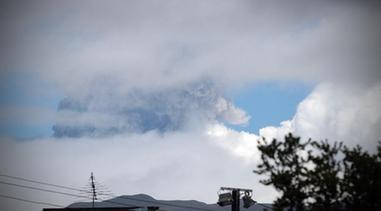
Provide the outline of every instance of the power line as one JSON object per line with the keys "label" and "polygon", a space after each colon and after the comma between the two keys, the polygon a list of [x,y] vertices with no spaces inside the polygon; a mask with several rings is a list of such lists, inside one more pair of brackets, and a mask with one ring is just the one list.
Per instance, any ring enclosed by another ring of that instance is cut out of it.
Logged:
{"label": "power line", "polygon": [[[21,177],[13,176],[4,174],[0,174],[0,177],[4,177],[28,182],[33,183],[49,186],[55,187],[57,188],[61,188],[69,190],[76,191],[82,193],[90,193],[92,192],[88,192],[82,189],[66,186],[49,183],[44,182],[30,179],[25,178]],[[112,194],[100,192],[96,194],[98,195],[109,196]],[[94,182],[96,182],[95,180]]]}
{"label": "power line", "polygon": [[[177,205],[167,203],[163,202],[149,200],[143,199],[138,199],[126,196],[118,196],[111,194],[104,194],[114,197],[135,201],[139,201],[146,202],[154,204],[163,205],[173,207],[191,209],[195,210],[212,211],[211,209],[202,208],[189,206]],[[29,182],[39,184],[45,185],[72,190],[83,192],[83,190],[71,187],[60,185],[34,180],[29,179],[21,177],[12,176],[3,174],[0,174],[0,176]],[[56,191],[34,187],[22,185],[20,185],[12,183],[8,183],[0,181],[0,183],[10,185],[26,188],[42,191],[65,195],[82,198],[91,199],[91,198],[75,194],[68,193],[64,192]],[[127,204],[119,202],[109,200],[107,201],[103,201],[101,202],[108,203],[121,205],[130,206],[135,206],[136,208],[136,205]],[[258,205],[269,209],[273,209],[272,208],[265,205],[259,204]]]}
{"label": "power line", "polygon": [[[0,181],[1,184],[4,184],[14,186],[30,189],[42,191],[53,193],[65,195],[81,198],[84,198],[89,199],[89,197],[87,197],[79,195],[68,193],[62,192],[46,189],[39,188],[30,186],[20,185],[12,183],[8,183],[6,182]],[[132,206],[136,207],[136,205],[133,205],[119,202],[115,202],[108,200],[110,201],[104,201],[102,202],[108,203],[127,206]]]}
{"label": "power line", "polygon": [[0,177],[5,177],[13,179],[20,180],[33,183],[45,185],[50,186],[66,189],[71,190],[77,191],[81,191],[81,189],[79,189],[71,187],[59,185],[54,184],[50,183],[43,182],[35,180],[28,179],[20,177],[12,176],[10,175],[0,174]]}
{"label": "power line", "polygon": [[58,194],[70,196],[75,197],[84,198],[88,199],[88,197],[83,196],[75,194],[64,192],[63,192],[52,190],[41,188],[31,186],[23,185],[12,183],[1,181],[0,180],[0,184],[4,184],[6,185],[19,187],[24,188],[36,190],[41,191],[53,193]]}
{"label": "power line", "polygon": [[[32,189],[42,191],[65,195],[76,197],[89,199],[89,197],[63,192],[40,188],[30,186],[22,185],[0,181],[0,183],[8,185],[12,185],[14,186]],[[148,203],[159,204],[164,205],[172,207],[184,208],[198,210],[211,211],[213,210],[207,209],[188,206],[175,205],[162,202],[154,201],[150,200],[138,199],[130,197],[124,196],[120,196],[119,198],[137,201],[150,202]],[[66,186],[49,183],[29,179],[21,177],[12,176],[3,174],[0,174],[0,176],[6,177],[10,178],[29,182],[46,185],[73,190],[79,191],[83,191],[83,190]],[[103,202],[116,204],[130,206],[135,206],[137,205],[126,204],[118,202],[108,201],[103,201]],[[117,197],[117,196],[110,194],[110,196]]]}
{"label": "power line", "polygon": [[[23,185],[12,183],[1,181],[0,180],[0,184],[2,184],[19,187],[24,188],[41,191],[47,192],[64,195],[81,198],[84,198],[89,199],[89,197],[84,196],[70,193],[57,191],[48,189],[40,188],[31,186]],[[114,204],[128,206],[132,206],[136,207],[136,205],[134,205],[118,202],[108,201],[104,201],[105,203],[109,203]]]}
{"label": "power line", "polygon": [[30,200],[17,197],[11,196],[0,194],[0,197],[5,198],[21,201],[35,204],[44,205],[52,206],[62,208],[65,206],[50,203],[38,201]]}

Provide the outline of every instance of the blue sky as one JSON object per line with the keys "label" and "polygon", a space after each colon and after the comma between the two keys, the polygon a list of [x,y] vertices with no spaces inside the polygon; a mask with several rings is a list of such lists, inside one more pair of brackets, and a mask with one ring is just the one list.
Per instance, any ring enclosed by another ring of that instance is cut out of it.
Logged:
{"label": "blue sky", "polygon": [[[312,86],[305,83],[293,81],[294,82],[288,82],[270,81],[268,82],[263,82],[227,91],[228,98],[237,106],[245,111],[251,118],[248,124],[241,126],[227,124],[234,129],[257,133],[262,128],[268,126],[278,126],[281,121],[288,120],[292,118],[295,113],[297,106],[312,90]],[[33,107],[39,107],[52,110],[56,110],[59,102],[64,97],[54,85],[31,75],[26,74],[22,75],[14,74],[8,74],[1,85],[0,106],[12,106],[24,108]],[[50,119],[51,122],[48,121],[43,124],[23,124],[23,122],[17,120],[0,124],[0,135],[23,139],[28,138],[44,137],[52,135],[52,126],[55,124],[54,119]]]}
{"label": "blue sky", "polygon": [[295,113],[298,105],[302,100],[308,96],[312,90],[313,86],[305,83],[297,82],[283,82],[272,81],[268,82],[257,83],[251,86],[247,86],[230,94],[230,97],[235,104],[247,112],[251,117],[248,126],[231,126],[237,129],[253,132],[258,134],[259,129],[268,126],[279,126],[280,122],[291,119]]}
{"label": "blue sky", "polygon": [[[0,86],[0,106],[3,108],[18,108],[25,111],[23,114],[27,113],[29,108],[38,108],[50,110],[56,110],[59,101],[62,99],[62,95],[54,85],[44,80],[40,79],[34,75],[27,72],[19,73],[16,71],[12,73],[4,74]],[[23,122],[22,113],[8,114],[7,122],[1,121],[0,124],[0,132],[1,136],[19,138],[20,139],[43,137],[50,136],[52,133],[53,118],[49,120],[52,122],[43,121],[44,125],[38,122],[34,124]],[[46,119],[46,116],[41,116],[41,119]]]}

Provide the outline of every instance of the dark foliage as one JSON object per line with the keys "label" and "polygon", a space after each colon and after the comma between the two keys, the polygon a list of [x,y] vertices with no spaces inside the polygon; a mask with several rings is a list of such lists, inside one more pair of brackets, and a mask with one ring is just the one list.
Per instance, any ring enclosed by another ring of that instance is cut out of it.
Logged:
{"label": "dark foliage", "polygon": [[371,155],[367,152],[362,150],[362,148],[358,146],[353,149],[344,148],[343,152],[345,156],[343,160],[344,170],[344,176],[342,182],[342,190],[345,195],[343,201],[347,210],[381,210],[381,196],[380,192],[381,190],[381,145],[378,145],[378,154]]}
{"label": "dark foliage", "polygon": [[275,200],[274,205],[275,210],[294,210],[298,211],[311,210],[330,210],[334,211],[339,210],[381,210],[381,144],[379,145],[377,153],[372,155],[365,151],[359,146],[353,148],[349,148],[338,142],[331,144],[327,141],[314,141],[310,140],[303,142],[299,138],[290,134],[286,136],[284,141],[279,141],[275,139],[268,143],[263,139],[263,143],[258,145],[258,148],[261,153],[261,162],[253,172],[267,177],[261,181],[262,184],[271,185],[282,194]]}

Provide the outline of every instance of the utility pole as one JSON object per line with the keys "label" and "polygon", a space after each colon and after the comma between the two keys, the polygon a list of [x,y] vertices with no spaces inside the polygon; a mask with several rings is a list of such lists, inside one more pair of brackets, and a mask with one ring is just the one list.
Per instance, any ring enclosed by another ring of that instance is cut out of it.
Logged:
{"label": "utility pole", "polygon": [[241,193],[245,196],[242,197],[243,201],[243,206],[244,208],[248,208],[256,203],[251,197],[252,195],[252,190],[248,189],[244,189],[227,187],[222,187],[221,186],[220,191],[227,191],[227,192],[219,194],[219,199],[217,203],[218,205],[223,206],[231,205],[231,210],[234,211],[240,211],[240,207]]}
{"label": "utility pole", "polygon": [[240,191],[238,189],[234,189],[232,190],[232,194],[233,202],[232,200],[231,210],[234,211],[239,211],[240,209]]}

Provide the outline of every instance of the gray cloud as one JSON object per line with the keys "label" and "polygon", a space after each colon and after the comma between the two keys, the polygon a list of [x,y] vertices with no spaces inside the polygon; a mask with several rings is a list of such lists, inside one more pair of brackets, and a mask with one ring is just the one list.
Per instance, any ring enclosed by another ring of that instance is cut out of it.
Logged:
{"label": "gray cloud", "polygon": [[248,122],[249,118],[245,113],[219,94],[220,92],[214,84],[207,80],[201,82],[188,84],[181,87],[175,87],[158,90],[144,91],[136,89],[126,93],[120,93],[112,87],[105,87],[98,85],[92,90],[81,98],[66,98],[61,101],[58,108],[59,114],[57,119],[57,123],[53,127],[55,137],[79,137],[85,135],[95,136],[104,135],[112,135],[121,133],[132,132],[142,133],[154,130],[161,132],[165,132],[189,129],[190,126],[194,131],[196,124],[200,129],[206,123],[221,121],[233,124],[243,124]]}
{"label": "gray cloud", "polygon": [[61,2],[39,1],[24,3],[10,3],[3,15],[1,26],[5,29],[1,36],[2,50],[6,56],[1,61],[4,70],[31,70],[50,80],[60,84],[65,92],[75,93],[87,87],[92,81],[107,76],[113,75],[125,85],[121,88],[167,86],[189,82],[207,76],[220,83],[234,85],[259,80],[271,79],[288,80],[303,80],[317,82],[328,80],[347,82],[367,83],[380,80],[380,62],[379,55],[381,31],[377,20],[380,20],[380,4],[375,1],[321,1],[317,2],[291,1],[278,2],[266,1],[217,1],[212,0],[187,2],[169,1],[111,1],[106,4],[101,1],[69,1]]}
{"label": "gray cloud", "polygon": [[[348,84],[353,83],[371,84],[380,82],[380,42],[381,32],[378,22],[380,18],[380,4],[372,1],[320,2],[307,3],[300,1],[273,2],[269,1],[210,1],[185,2],[171,1],[113,1],[106,4],[101,1],[75,1],[55,2],[45,1],[5,3],[0,22],[1,28],[5,29],[0,38],[2,47],[1,71],[29,72],[58,85],[67,99],[61,102],[61,111],[54,129],[57,136],[71,133],[75,136],[98,133],[104,134],[125,131],[147,131],[153,129],[168,131],[180,128],[192,121],[193,116],[203,116],[207,119],[224,119],[234,123],[244,123],[243,113],[227,100],[216,96],[223,96],[223,90],[262,80],[303,80],[309,83],[331,82]],[[183,97],[181,93],[189,88],[188,84],[201,83],[203,78],[209,78],[211,82],[225,88],[215,90],[210,99],[199,97],[192,102],[192,94]],[[72,106],[79,103],[85,107],[87,111],[77,111]],[[224,111],[216,111],[215,106],[222,106]]]}
{"label": "gray cloud", "polygon": [[[73,177],[72,171],[87,179],[88,173],[94,169],[109,181],[112,188],[123,194],[128,190],[173,198],[178,196],[178,187],[188,190],[181,197],[213,201],[215,191],[220,185],[246,186],[254,185],[260,200],[271,200],[275,195],[262,190],[250,172],[255,162],[244,163],[254,160],[256,135],[229,130],[223,127],[210,131],[196,129],[220,122],[243,123],[249,118],[223,95],[224,90],[263,80],[303,81],[310,83],[332,82],[329,88],[319,88],[300,105],[294,119],[286,123],[280,128],[266,128],[272,133],[282,133],[291,129],[307,136],[352,140],[364,137],[377,138],[380,122],[379,99],[381,34],[380,21],[380,3],[376,1],[224,1],[218,0],[180,1],[52,1],[2,1],[0,9],[0,75],[15,74],[26,77],[32,75],[58,86],[65,99],[61,101],[56,119],[55,136],[82,137],[59,142],[55,139],[21,142],[1,140],[0,167],[11,174],[24,175],[49,181],[65,181],[77,186],[82,185],[79,176]],[[91,138],[87,136],[100,136],[130,132],[126,135]],[[354,92],[348,88],[351,84],[362,85]],[[169,182],[160,178],[168,176],[168,172],[174,172]],[[320,105],[324,112],[319,115],[314,105]],[[200,187],[211,191],[200,196]],[[29,96],[37,96],[41,92],[35,91]],[[11,117],[4,111],[1,116]],[[39,196],[41,200],[50,198]],[[361,133],[353,132],[360,128]],[[332,127],[325,125],[329,121]]]}

